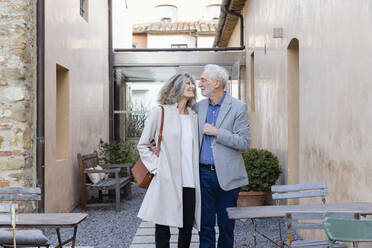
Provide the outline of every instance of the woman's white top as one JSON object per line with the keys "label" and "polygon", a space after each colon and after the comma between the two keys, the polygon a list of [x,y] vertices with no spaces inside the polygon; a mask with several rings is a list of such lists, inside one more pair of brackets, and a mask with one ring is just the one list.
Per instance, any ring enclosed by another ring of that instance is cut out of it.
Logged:
{"label": "woman's white top", "polygon": [[182,183],[183,187],[186,187],[195,188],[195,184],[193,172],[193,156],[192,152],[193,150],[193,134],[190,115],[181,115],[180,113],[181,127],[181,145],[182,143],[181,152],[182,177]]}

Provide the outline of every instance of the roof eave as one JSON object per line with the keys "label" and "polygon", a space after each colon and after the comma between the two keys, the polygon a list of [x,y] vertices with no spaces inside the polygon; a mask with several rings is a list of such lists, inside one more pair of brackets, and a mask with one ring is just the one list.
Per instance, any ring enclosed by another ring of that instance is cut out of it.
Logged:
{"label": "roof eave", "polygon": [[239,19],[237,16],[230,15],[223,11],[223,6],[227,6],[225,7],[230,10],[235,12],[240,13],[241,11],[244,7],[246,0],[223,0],[221,4],[221,8],[219,20],[217,28],[217,33],[214,42],[213,46],[216,47],[225,47],[227,46],[230,39],[233,31]]}

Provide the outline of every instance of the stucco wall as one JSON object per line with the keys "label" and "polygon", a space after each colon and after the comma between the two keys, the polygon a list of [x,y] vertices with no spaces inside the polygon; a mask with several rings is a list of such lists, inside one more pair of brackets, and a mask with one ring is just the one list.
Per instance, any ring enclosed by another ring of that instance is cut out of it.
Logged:
{"label": "stucco wall", "polygon": [[207,14],[207,6],[214,4],[220,4],[222,0],[190,0],[186,1],[182,0],[127,0],[130,18],[132,24],[149,22],[154,22],[161,21],[156,18],[157,17],[155,7],[159,5],[172,5],[177,7],[177,21],[185,21],[206,20]]}
{"label": "stucco wall", "polygon": [[0,109],[0,187],[5,186],[36,186],[36,167],[35,150],[36,102],[35,98],[36,86],[36,65],[37,61],[36,38],[36,1],[30,0],[14,0],[10,1],[0,1]]}
{"label": "stucco wall", "polygon": [[[372,74],[370,69],[372,54],[372,33],[371,28],[372,2],[367,0],[356,1],[348,0],[279,1],[261,0],[247,1],[244,10],[247,58],[247,68],[249,67],[251,53],[254,52],[255,103],[255,112],[251,113],[253,138],[253,145],[269,149],[278,155],[282,166],[287,171],[288,137],[288,53],[287,48],[292,38],[297,38],[299,42],[299,143],[298,183],[308,182],[327,181],[329,188],[328,202],[359,201],[372,202],[372,194],[370,194],[370,179],[372,175],[371,153],[372,149],[372,108],[370,108],[372,93],[370,89]],[[283,28],[284,38],[273,39],[273,28]],[[319,202],[318,198],[301,202]],[[247,69],[247,78],[250,79],[250,70]],[[286,173],[282,182],[288,182]]]}
{"label": "stucco wall", "polygon": [[193,37],[187,34],[165,34],[167,35],[161,34],[148,34],[147,43],[148,48],[161,48],[159,47],[167,48],[171,48],[172,43],[173,44],[186,44],[190,48],[195,48],[195,37]]}
{"label": "stucco wall", "polygon": [[[69,211],[76,206],[80,197],[80,181],[76,157],[77,153],[88,153],[96,149],[100,139],[108,140],[109,123],[108,52],[108,1],[89,1],[88,22],[80,16],[80,10],[79,1],[71,0],[63,1],[45,1],[45,23],[45,65],[45,98],[45,135],[46,139],[45,162],[45,212],[62,212]],[[56,112],[56,64],[68,69],[69,103],[69,147],[69,156],[64,159],[56,159],[56,115],[61,114]]]}
{"label": "stucco wall", "polygon": [[202,35],[198,36],[197,44],[198,48],[201,48],[212,47],[213,45],[214,40],[215,36],[213,35]]}
{"label": "stucco wall", "polygon": [[132,36],[127,34],[132,34],[132,24],[130,19],[129,18],[129,10],[128,10],[126,2],[121,0],[112,0],[112,30],[113,48],[131,48],[132,46]]}

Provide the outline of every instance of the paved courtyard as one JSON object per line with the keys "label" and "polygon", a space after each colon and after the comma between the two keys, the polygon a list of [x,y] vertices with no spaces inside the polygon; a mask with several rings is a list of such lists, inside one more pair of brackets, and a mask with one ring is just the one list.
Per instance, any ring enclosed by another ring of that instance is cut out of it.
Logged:
{"label": "paved courtyard", "polygon": [[[87,212],[89,216],[78,228],[76,247],[83,248],[150,248],[155,247],[154,242],[154,224],[143,221],[136,217],[145,192],[146,191],[133,185],[133,196],[131,200],[127,200],[123,199],[121,203],[121,210],[117,213],[112,207],[102,208],[88,208]],[[253,247],[252,226],[249,221],[237,221],[235,231],[235,248],[242,248]],[[263,220],[257,222],[258,228],[278,240],[279,237],[276,220]],[[45,233],[53,245],[57,244],[57,236],[54,229],[46,229]],[[270,248],[274,246],[264,239],[258,238],[258,247]],[[177,237],[177,229],[172,227],[171,247],[177,247],[176,243]],[[194,229],[191,248],[195,248],[199,245],[197,232]],[[61,229],[62,238],[67,238],[72,235],[72,229]],[[285,232],[286,230],[283,224],[283,237],[287,236]],[[81,212],[80,206],[73,212]]]}

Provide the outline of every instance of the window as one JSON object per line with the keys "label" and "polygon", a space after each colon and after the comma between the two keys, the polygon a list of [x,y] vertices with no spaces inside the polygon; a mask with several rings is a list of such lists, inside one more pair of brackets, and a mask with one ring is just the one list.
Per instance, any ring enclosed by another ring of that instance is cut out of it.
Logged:
{"label": "window", "polygon": [[177,7],[172,5],[160,5],[155,7],[156,13],[156,19],[161,22],[176,22],[177,20]]}
{"label": "window", "polygon": [[171,44],[171,48],[186,48],[189,46],[186,44]]}
{"label": "window", "polygon": [[209,20],[217,20],[219,19],[220,11],[220,7],[221,9],[220,5],[209,5],[208,7],[207,5],[206,12],[207,10],[206,19]]}
{"label": "window", "polygon": [[56,67],[56,159],[65,159],[69,158],[69,146],[70,138],[69,140],[70,135],[69,130],[69,114],[70,116],[69,109],[69,70],[57,64]]}
{"label": "window", "polygon": [[90,0],[80,0],[80,13],[81,17],[83,17],[88,23],[88,1]]}

